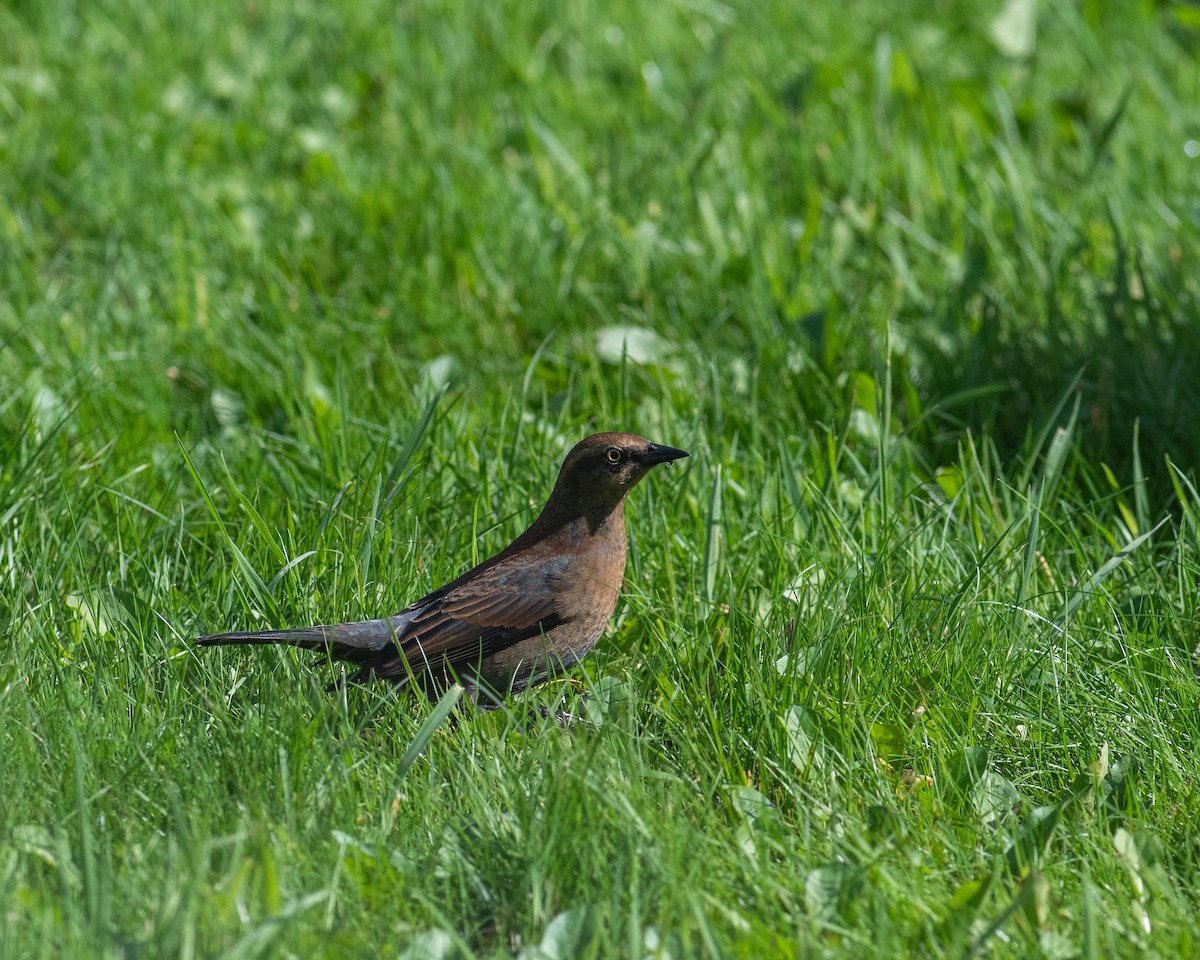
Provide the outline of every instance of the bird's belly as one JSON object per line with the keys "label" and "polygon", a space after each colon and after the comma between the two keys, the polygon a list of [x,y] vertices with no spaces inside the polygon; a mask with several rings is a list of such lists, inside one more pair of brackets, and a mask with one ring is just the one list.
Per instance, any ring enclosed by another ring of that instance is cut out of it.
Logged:
{"label": "bird's belly", "polygon": [[612,613],[610,608],[602,617],[596,614],[586,619],[569,620],[540,634],[521,641],[495,653],[480,664],[478,679],[498,693],[517,692],[564,672],[574,666],[588,654],[603,633]]}

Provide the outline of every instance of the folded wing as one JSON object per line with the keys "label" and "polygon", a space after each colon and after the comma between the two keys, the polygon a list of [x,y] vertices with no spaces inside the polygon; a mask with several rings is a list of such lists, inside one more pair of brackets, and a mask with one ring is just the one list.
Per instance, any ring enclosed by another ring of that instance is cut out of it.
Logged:
{"label": "folded wing", "polygon": [[359,661],[363,666],[352,679],[358,681],[374,677],[403,682],[410,673],[419,676],[426,673],[436,679],[476,672],[487,658],[525,639],[538,636],[565,622],[558,610],[553,586],[571,560],[558,556],[543,563],[500,563],[465,582],[457,581],[407,608],[395,617],[397,644],[370,660]]}
{"label": "folded wing", "polygon": [[360,666],[350,679],[357,682],[379,677],[403,684],[411,678],[442,681],[451,676],[474,673],[490,656],[520,641],[546,632],[567,621],[557,611],[553,585],[565,573],[571,558],[554,555],[541,564],[501,562],[449,584],[390,618],[287,630],[222,633],[199,638],[198,645],[253,644],[284,644],[328,652],[333,658]]}

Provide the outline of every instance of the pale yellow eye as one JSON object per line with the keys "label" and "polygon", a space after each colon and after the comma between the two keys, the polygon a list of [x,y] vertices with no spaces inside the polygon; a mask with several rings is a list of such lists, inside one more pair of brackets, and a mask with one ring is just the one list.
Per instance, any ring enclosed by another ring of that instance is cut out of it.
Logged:
{"label": "pale yellow eye", "polygon": [[607,461],[612,464],[616,464],[620,462],[622,458],[622,452],[618,448],[610,447],[605,454]]}

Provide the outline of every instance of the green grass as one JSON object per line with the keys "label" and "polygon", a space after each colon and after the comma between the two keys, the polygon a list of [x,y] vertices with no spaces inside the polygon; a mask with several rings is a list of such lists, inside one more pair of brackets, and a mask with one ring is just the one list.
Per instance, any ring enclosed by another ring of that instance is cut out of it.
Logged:
{"label": "green grass", "polygon": [[[5,957],[946,957],[1182,957],[1200,953],[1200,685],[1198,681],[1200,302],[1200,16],[1189,3],[1042,0],[1031,45],[993,3],[275,3],[28,2],[0,9],[0,956]],[[195,650],[197,633],[370,617],[392,612],[497,550],[531,520],[571,443],[597,429],[629,429],[694,452],[681,468],[657,471],[632,496],[627,591],[608,634],[582,668],[488,715],[457,708],[438,725],[434,705],[375,686],[331,695],[321,660],[288,650]],[[541,717],[539,705],[581,715],[569,730]]]}

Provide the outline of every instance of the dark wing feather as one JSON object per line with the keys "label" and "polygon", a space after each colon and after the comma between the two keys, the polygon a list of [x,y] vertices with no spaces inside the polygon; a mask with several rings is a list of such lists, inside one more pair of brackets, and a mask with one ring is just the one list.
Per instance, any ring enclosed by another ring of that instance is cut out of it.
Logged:
{"label": "dark wing feather", "polygon": [[543,633],[566,621],[558,614],[553,586],[571,561],[567,556],[553,556],[540,563],[501,563],[483,571],[479,576],[455,583],[414,604],[394,618],[397,645],[380,651],[375,659],[359,661],[364,665],[356,679],[374,677],[401,680],[409,674],[433,673],[434,677],[468,671],[490,656],[518,642]]}

